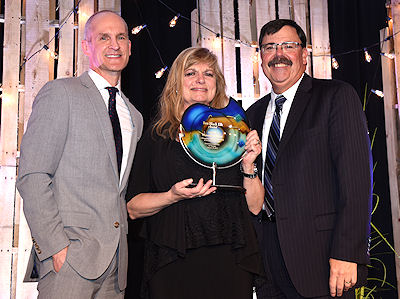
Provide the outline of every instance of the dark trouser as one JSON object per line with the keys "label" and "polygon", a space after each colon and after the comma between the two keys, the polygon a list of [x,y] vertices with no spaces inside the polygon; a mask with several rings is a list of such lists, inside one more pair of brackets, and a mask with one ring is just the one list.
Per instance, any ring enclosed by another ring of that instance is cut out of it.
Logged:
{"label": "dark trouser", "polygon": [[[263,242],[262,246],[263,250],[264,265],[267,277],[267,282],[257,289],[257,299],[300,299],[304,298],[296,290],[289,276],[281,251],[278,238],[276,223],[268,221],[264,216],[264,220],[260,220],[262,228],[262,236]],[[342,297],[334,297],[337,298],[341,298],[346,299],[355,298],[355,290],[351,290],[343,293]],[[314,297],[312,298],[327,299],[334,298],[328,295],[328,296]],[[258,230],[259,234],[260,230]]]}

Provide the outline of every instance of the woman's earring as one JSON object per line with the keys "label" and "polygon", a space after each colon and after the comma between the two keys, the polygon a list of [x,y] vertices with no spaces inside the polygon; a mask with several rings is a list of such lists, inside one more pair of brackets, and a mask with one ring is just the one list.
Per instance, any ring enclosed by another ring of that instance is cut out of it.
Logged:
{"label": "woman's earring", "polygon": [[176,94],[178,94],[178,90],[175,90]]}

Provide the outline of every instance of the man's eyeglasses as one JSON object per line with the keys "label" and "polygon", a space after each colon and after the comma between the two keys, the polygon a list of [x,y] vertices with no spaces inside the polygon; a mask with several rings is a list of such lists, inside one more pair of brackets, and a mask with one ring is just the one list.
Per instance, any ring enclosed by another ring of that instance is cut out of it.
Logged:
{"label": "man's eyeglasses", "polygon": [[271,43],[263,44],[260,46],[261,50],[261,52],[266,53],[274,53],[277,49],[278,46],[280,46],[283,52],[293,52],[300,46],[302,46],[302,44],[297,42],[283,42],[281,43]]}

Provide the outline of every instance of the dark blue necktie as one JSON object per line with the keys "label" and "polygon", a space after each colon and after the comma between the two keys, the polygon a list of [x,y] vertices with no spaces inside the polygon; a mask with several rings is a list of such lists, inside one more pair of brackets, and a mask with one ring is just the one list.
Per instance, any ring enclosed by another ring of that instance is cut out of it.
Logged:
{"label": "dark blue necktie", "polygon": [[114,87],[105,87],[108,91],[110,96],[109,99],[108,111],[109,115],[112,125],[115,144],[116,150],[118,169],[118,170],[119,175],[121,170],[122,156],[123,155],[122,138],[121,129],[119,119],[116,108],[116,94],[118,91],[118,89]]}
{"label": "dark blue necktie", "polygon": [[280,116],[283,104],[287,100],[283,95],[279,95],[275,100],[276,107],[275,110],[269,133],[265,160],[264,171],[264,177],[265,199],[265,205],[269,210],[274,215],[273,191],[272,182],[272,172],[274,168],[276,158],[278,151],[280,139]]}

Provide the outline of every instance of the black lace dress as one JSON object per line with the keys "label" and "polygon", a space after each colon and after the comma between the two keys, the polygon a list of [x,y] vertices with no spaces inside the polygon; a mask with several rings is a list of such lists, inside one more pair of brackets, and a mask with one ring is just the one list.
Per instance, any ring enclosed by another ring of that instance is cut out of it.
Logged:
{"label": "black lace dress", "polygon": [[[244,194],[237,191],[219,191],[205,197],[183,200],[164,209],[152,216],[145,218],[141,234],[145,239],[145,250],[142,294],[147,298],[209,298],[252,298],[253,277],[262,273],[262,266],[258,249],[258,245]],[[129,199],[139,193],[168,191],[175,183],[192,177],[196,183],[201,177],[206,181],[212,177],[212,170],[198,165],[188,156],[178,142],[159,137],[147,130],[138,145],[129,185]],[[238,166],[217,170],[217,184],[242,185],[243,179]]]}

